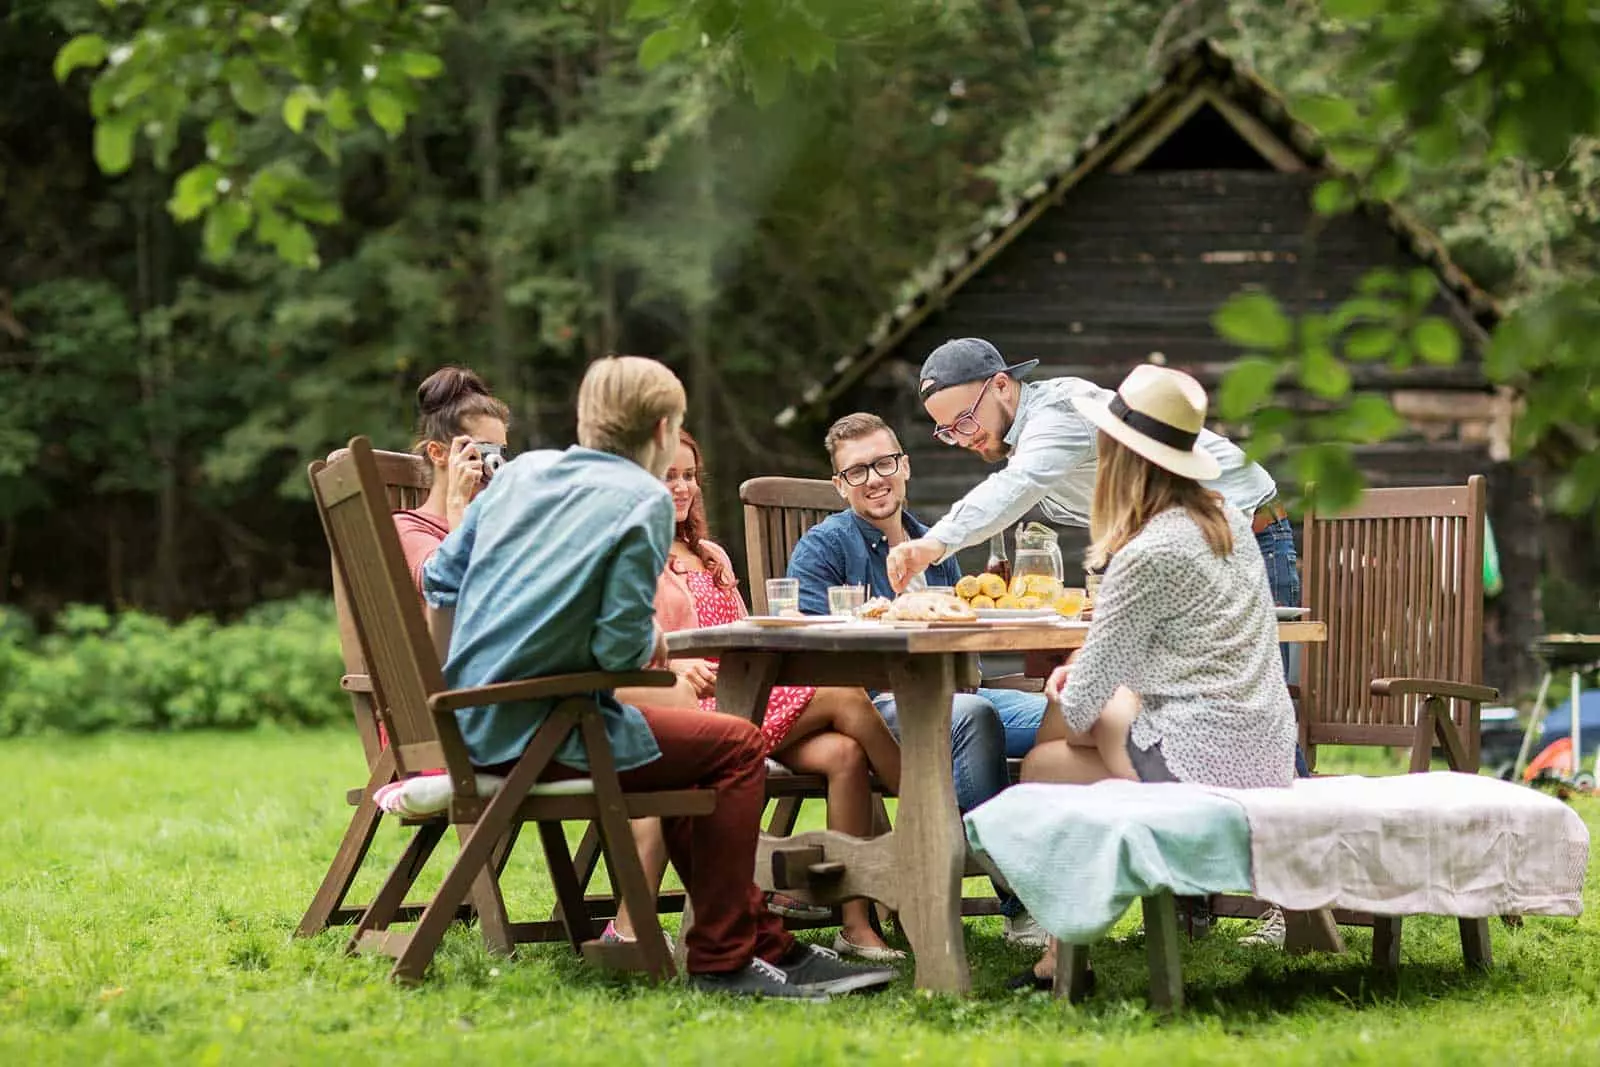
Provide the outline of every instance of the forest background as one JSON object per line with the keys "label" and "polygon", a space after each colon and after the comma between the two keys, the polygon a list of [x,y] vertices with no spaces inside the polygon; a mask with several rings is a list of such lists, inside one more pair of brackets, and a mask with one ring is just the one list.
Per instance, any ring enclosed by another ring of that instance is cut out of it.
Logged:
{"label": "forest background", "polygon": [[[1547,464],[1549,506],[1573,515],[1566,547],[1591,543],[1600,460],[1594,458],[1597,228],[1600,206],[1592,27],[1584,28],[1580,3],[1385,4],[1382,0],[834,2],[830,0],[465,0],[452,8],[368,0],[258,4],[14,0],[0,6],[0,602],[40,623],[72,603],[229,617],[262,602],[328,586],[326,549],[306,492],[304,465],[357,433],[405,449],[417,381],[444,362],[473,365],[512,406],[514,448],[560,446],[572,440],[572,394],[586,362],[609,351],[657,355],[679,370],[690,395],[689,425],[705,445],[714,532],[738,549],[737,483],[753,473],[825,474],[818,424],[777,429],[771,420],[818,371],[855,348],[931,259],[1064,159],[1085,135],[1153,80],[1170,54],[1208,36],[1285,92],[1302,117],[1336,139],[1334,155],[1362,188],[1399,201],[1439,233],[1460,265],[1511,310],[1515,358],[1497,341],[1496,374],[1530,396],[1518,443]],[[1479,70],[1551,54],[1507,99],[1463,100],[1443,119],[1404,104],[1466,82],[1460,69],[1413,62],[1444,25],[1478,47]],[[1600,626],[1593,553],[1552,551],[1544,598],[1551,630]],[[1306,375],[1304,336],[1257,306],[1232,322],[1242,350],[1276,347]],[[278,35],[316,57],[335,78],[322,84],[266,45]],[[1399,105],[1375,91],[1374,69],[1393,69],[1404,46]],[[1588,90],[1555,107],[1538,95],[1563,78]],[[1332,187],[1318,207],[1348,208]]]}

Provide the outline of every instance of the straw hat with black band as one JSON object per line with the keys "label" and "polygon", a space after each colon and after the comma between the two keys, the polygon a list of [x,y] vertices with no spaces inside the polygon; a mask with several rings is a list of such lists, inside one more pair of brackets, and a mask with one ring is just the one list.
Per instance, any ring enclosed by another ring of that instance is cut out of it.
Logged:
{"label": "straw hat with black band", "polygon": [[1151,364],[1142,364],[1129,373],[1109,402],[1076,400],[1076,409],[1104,432],[1146,460],[1174,474],[1201,482],[1215,480],[1222,473],[1218,460],[1199,446],[1199,437],[1204,426],[1208,403],[1205,391],[1198,381],[1184,372]]}

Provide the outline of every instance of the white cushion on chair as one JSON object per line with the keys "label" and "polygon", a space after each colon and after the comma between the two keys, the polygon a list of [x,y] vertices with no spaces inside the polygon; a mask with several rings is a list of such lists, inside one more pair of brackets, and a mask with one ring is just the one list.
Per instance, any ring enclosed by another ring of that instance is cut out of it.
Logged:
{"label": "white cushion on chair", "polygon": [[[409,818],[421,818],[441,813],[448,809],[453,790],[449,777],[443,774],[414,776],[379,788],[373,796],[380,808],[386,812]],[[593,781],[587,778],[535,784],[528,792],[529,796],[572,796],[593,794]],[[477,796],[485,798],[494,796],[506,780],[498,775],[476,774]]]}

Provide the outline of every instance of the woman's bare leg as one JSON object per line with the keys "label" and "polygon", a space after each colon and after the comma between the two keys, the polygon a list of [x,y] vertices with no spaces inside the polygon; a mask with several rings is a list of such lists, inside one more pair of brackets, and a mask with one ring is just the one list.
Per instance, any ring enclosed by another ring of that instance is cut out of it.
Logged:
{"label": "woman's bare leg", "polygon": [[[871,837],[873,830],[873,809],[866,754],[855,740],[840,733],[829,731],[796,739],[793,733],[772,755],[784,765],[797,772],[824,775],[827,780],[827,829],[859,837]],[[858,946],[880,948],[888,947],[870,924],[870,901],[856,898],[841,905],[842,931],[847,941]]]}
{"label": "woman's bare leg", "polygon": [[798,717],[785,740],[786,744],[792,744],[809,736],[829,731],[842,734],[856,742],[863,751],[870,766],[891,794],[899,794],[901,768],[899,744],[863,689],[822,686]]}
{"label": "woman's bare leg", "polygon": [[[647,887],[658,895],[668,863],[667,852],[660,820],[654,817],[631,820],[630,826],[635,845],[639,853],[644,872]],[[624,937],[631,939],[635,937],[632,919],[627,913],[626,906],[619,901],[618,909],[614,921],[616,931]]]}

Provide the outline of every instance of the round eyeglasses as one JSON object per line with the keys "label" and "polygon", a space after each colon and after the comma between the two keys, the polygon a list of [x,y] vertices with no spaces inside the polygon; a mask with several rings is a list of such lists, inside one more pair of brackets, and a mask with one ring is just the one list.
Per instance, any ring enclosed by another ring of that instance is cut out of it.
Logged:
{"label": "round eyeglasses", "polygon": [[847,485],[858,487],[867,483],[870,477],[874,473],[881,477],[890,477],[897,473],[905,453],[897,452],[875,458],[871,463],[852,466],[836,473]]}
{"label": "round eyeglasses", "polygon": [[955,418],[951,424],[936,426],[933,436],[942,443],[953,446],[959,443],[959,438],[970,438],[978,434],[983,428],[976,415],[977,411],[993,380],[992,375],[984,384],[971,406]]}

